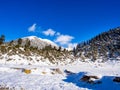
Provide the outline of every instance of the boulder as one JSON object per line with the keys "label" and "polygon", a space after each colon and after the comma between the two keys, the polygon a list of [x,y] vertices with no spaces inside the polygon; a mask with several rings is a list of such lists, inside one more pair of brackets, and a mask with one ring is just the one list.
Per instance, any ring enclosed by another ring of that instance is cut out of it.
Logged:
{"label": "boulder", "polygon": [[64,72],[68,75],[69,75],[76,74],[70,71],[66,70],[65,70]]}
{"label": "boulder", "polygon": [[115,82],[116,82],[120,83],[120,77],[116,77],[112,80]]}
{"label": "boulder", "polygon": [[56,69],[51,69],[53,70],[52,74],[57,74],[55,73],[62,74],[62,71],[58,68],[54,68]]}
{"label": "boulder", "polygon": [[90,76],[84,75],[80,80],[84,82],[86,82],[90,84],[99,84],[103,82],[100,81],[95,81],[99,79],[97,76]]}

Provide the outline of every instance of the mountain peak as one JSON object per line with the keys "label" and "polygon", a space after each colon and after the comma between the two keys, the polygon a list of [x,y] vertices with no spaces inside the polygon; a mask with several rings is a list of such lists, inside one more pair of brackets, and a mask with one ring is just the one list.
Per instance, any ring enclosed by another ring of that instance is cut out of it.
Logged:
{"label": "mountain peak", "polygon": [[30,40],[32,46],[38,47],[40,49],[46,46],[51,45],[53,47],[57,47],[58,49],[58,45],[52,41],[47,39],[43,39],[39,37],[35,36],[29,36],[22,38],[24,43],[27,39]]}
{"label": "mountain peak", "polygon": [[36,36],[29,36],[21,38],[23,39],[27,38],[31,40],[32,39],[39,38]]}

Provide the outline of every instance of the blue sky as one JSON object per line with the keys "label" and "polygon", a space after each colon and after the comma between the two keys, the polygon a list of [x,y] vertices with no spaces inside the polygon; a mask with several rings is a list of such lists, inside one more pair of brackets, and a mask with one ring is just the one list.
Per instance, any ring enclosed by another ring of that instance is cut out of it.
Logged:
{"label": "blue sky", "polygon": [[8,41],[16,39],[22,37],[31,36],[31,35],[49,39],[57,43],[62,46],[72,46],[76,43],[87,40],[104,31],[106,31],[112,28],[120,26],[120,1],[118,0],[0,0],[0,34],[4,34],[6,37],[6,41]]}

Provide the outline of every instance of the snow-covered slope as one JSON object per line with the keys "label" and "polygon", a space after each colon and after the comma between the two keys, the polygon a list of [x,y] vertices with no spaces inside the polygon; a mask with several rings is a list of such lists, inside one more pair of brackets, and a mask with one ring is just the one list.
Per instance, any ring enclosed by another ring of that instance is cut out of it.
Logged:
{"label": "snow-covered slope", "polygon": [[[83,62],[77,61],[71,64],[61,66],[46,66],[42,65],[37,66],[27,65],[28,66],[22,65],[1,65],[0,63],[0,90],[120,90],[120,82],[115,82],[114,79],[115,77],[119,77],[120,76],[119,65],[120,67],[120,62],[108,62],[104,63],[90,62]],[[85,75],[93,77],[93,78],[90,78],[82,79]],[[96,80],[94,77],[97,77]],[[89,79],[89,81],[86,80]]]}
{"label": "snow-covered slope", "polygon": [[23,46],[25,44],[27,40],[31,40],[30,41],[31,46],[38,47],[38,49],[41,49],[45,47],[45,46],[52,45],[50,46],[58,48],[58,45],[51,41],[52,40],[44,39],[34,36],[30,36],[22,38],[23,42],[22,41]]}

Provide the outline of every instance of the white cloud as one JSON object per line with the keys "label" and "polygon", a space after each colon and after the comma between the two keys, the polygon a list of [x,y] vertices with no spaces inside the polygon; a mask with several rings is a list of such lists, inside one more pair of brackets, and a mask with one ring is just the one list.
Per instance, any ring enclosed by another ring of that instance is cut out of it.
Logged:
{"label": "white cloud", "polygon": [[47,30],[42,32],[44,35],[49,36],[54,36],[55,35],[55,31],[53,29],[49,29]]}
{"label": "white cloud", "polygon": [[75,38],[73,36],[65,35],[59,35],[55,41],[56,42],[62,45],[68,45],[71,41],[71,40]]}
{"label": "white cloud", "polygon": [[31,32],[35,32],[36,28],[36,23],[35,23],[27,29],[29,30],[27,31]]}

